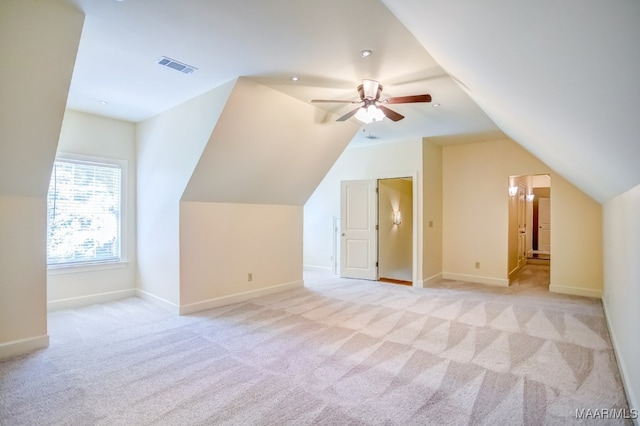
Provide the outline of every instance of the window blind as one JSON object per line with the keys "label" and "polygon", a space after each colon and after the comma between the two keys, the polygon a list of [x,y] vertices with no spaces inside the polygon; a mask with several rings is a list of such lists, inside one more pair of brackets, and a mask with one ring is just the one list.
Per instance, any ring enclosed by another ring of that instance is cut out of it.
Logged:
{"label": "window blind", "polygon": [[54,165],[47,198],[48,229],[47,236],[47,265],[54,266],[116,261],[120,260],[121,232],[121,190],[122,168],[116,164],[104,164],[62,159],[57,159]]}

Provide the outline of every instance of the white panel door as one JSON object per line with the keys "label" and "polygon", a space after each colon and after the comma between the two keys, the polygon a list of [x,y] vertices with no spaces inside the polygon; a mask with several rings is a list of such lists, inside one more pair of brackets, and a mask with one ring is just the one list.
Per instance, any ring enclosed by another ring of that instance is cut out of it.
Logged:
{"label": "white panel door", "polygon": [[341,181],[341,247],[340,254],[341,261],[340,276],[346,278],[353,278],[377,280],[377,234],[376,230],[377,218],[376,180]]}
{"label": "white panel door", "polygon": [[550,204],[550,198],[540,198],[538,205],[538,250],[541,251],[550,252],[550,235],[551,231]]}

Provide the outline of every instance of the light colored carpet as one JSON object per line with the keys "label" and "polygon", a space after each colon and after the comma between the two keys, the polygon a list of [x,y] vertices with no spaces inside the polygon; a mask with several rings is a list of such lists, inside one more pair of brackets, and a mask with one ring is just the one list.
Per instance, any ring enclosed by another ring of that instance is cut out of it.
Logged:
{"label": "light colored carpet", "polygon": [[[0,424],[5,425],[166,425],[272,425],[445,424],[500,425],[577,424],[576,409],[628,409],[599,300],[549,294],[543,283],[549,267],[527,267],[512,288],[498,288],[446,280],[428,289],[338,278],[321,273],[306,273],[307,287],[187,316],[174,316],[139,299],[134,299],[49,314],[50,347],[46,350],[0,362]],[[629,420],[606,420],[605,424],[631,424]]]}

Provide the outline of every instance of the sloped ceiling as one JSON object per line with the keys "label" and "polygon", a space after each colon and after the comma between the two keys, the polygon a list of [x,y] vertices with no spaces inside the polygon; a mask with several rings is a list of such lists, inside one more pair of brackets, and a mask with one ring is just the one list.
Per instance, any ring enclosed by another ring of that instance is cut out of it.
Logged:
{"label": "sloped ceiling", "polygon": [[382,0],[387,6],[413,34],[446,71],[505,133],[596,200],[602,203],[640,183],[640,2],[633,0],[552,0],[530,1],[494,0],[487,2],[463,0]]}
{"label": "sloped ceiling", "polygon": [[[68,100],[68,108],[135,122],[140,122],[238,77],[246,77],[308,103],[313,99],[358,100],[356,88],[365,78],[379,80],[384,86],[383,97],[429,93],[440,107],[434,108],[428,104],[397,105],[393,107],[407,118],[394,124],[388,120],[370,125],[355,137],[364,143],[372,143],[364,137],[371,133],[385,142],[428,136],[498,132],[496,125],[442,69],[416,39],[379,0],[334,0],[312,1],[288,0],[62,0],[72,4],[87,14]],[[166,56],[199,68],[192,74],[187,75],[156,64],[160,56]],[[341,115],[355,107],[351,104],[322,104],[324,110]],[[360,56],[360,50],[371,49],[373,54],[365,59]],[[290,79],[294,75],[300,78],[295,82]]]}
{"label": "sloped ceiling", "polygon": [[[500,136],[502,131],[600,203],[640,183],[640,168],[636,163],[640,155],[640,84],[636,83],[640,72],[640,2],[636,0],[551,0],[529,1],[493,0],[480,2],[469,0],[327,0],[320,2],[292,0],[188,0],[59,0],[73,4],[87,14],[68,99],[68,108],[138,122],[242,75],[308,103],[315,98],[354,100],[356,87],[365,77],[379,80],[384,86],[384,97],[429,92],[441,108],[420,104],[396,106],[406,119],[395,124],[387,120],[364,127],[351,142],[371,143],[365,137],[370,133],[386,142],[425,136],[444,144],[472,135],[464,140],[483,140],[477,135]],[[198,67],[190,76],[155,64],[162,54]],[[339,115],[346,113],[352,105],[324,104],[326,110]],[[364,60],[358,53],[363,49],[372,49],[374,54]],[[289,80],[294,74],[301,78],[296,83]]]}
{"label": "sloped ceiling", "polygon": [[84,16],[75,9],[56,3],[15,0],[0,2],[0,52],[3,64],[0,71],[0,195],[46,196],[65,108],[65,103],[81,33]]}
{"label": "sloped ceiling", "polygon": [[210,138],[182,197],[184,201],[266,204],[303,205],[360,127],[353,122],[335,123],[336,116],[332,115],[268,87],[240,77],[236,82]]}

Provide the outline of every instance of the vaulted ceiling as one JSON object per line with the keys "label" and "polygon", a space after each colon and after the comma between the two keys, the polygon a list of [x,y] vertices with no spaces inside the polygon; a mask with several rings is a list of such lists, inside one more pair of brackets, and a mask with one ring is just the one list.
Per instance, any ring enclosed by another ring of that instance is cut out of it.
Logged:
{"label": "vaulted ceiling", "polygon": [[[640,85],[635,81],[640,72],[640,2],[633,0],[580,0],[521,2],[494,0],[490,2],[417,0],[326,0],[318,3],[292,0],[188,0],[60,0],[74,4],[87,15],[68,99],[69,108],[136,122],[141,121],[242,75],[307,103],[314,98],[357,100],[356,86],[367,77],[384,84],[383,97],[430,93],[438,109],[429,104],[393,105],[406,119],[396,123],[386,120],[366,126],[353,143],[370,143],[364,136],[375,135],[386,141],[429,136],[439,141],[492,138],[505,133],[601,203],[640,182],[640,140]],[[190,75],[156,64],[163,55],[198,68]],[[326,112],[340,115],[346,113],[352,105],[325,104]],[[359,55],[364,48],[374,53],[365,59]]]}

